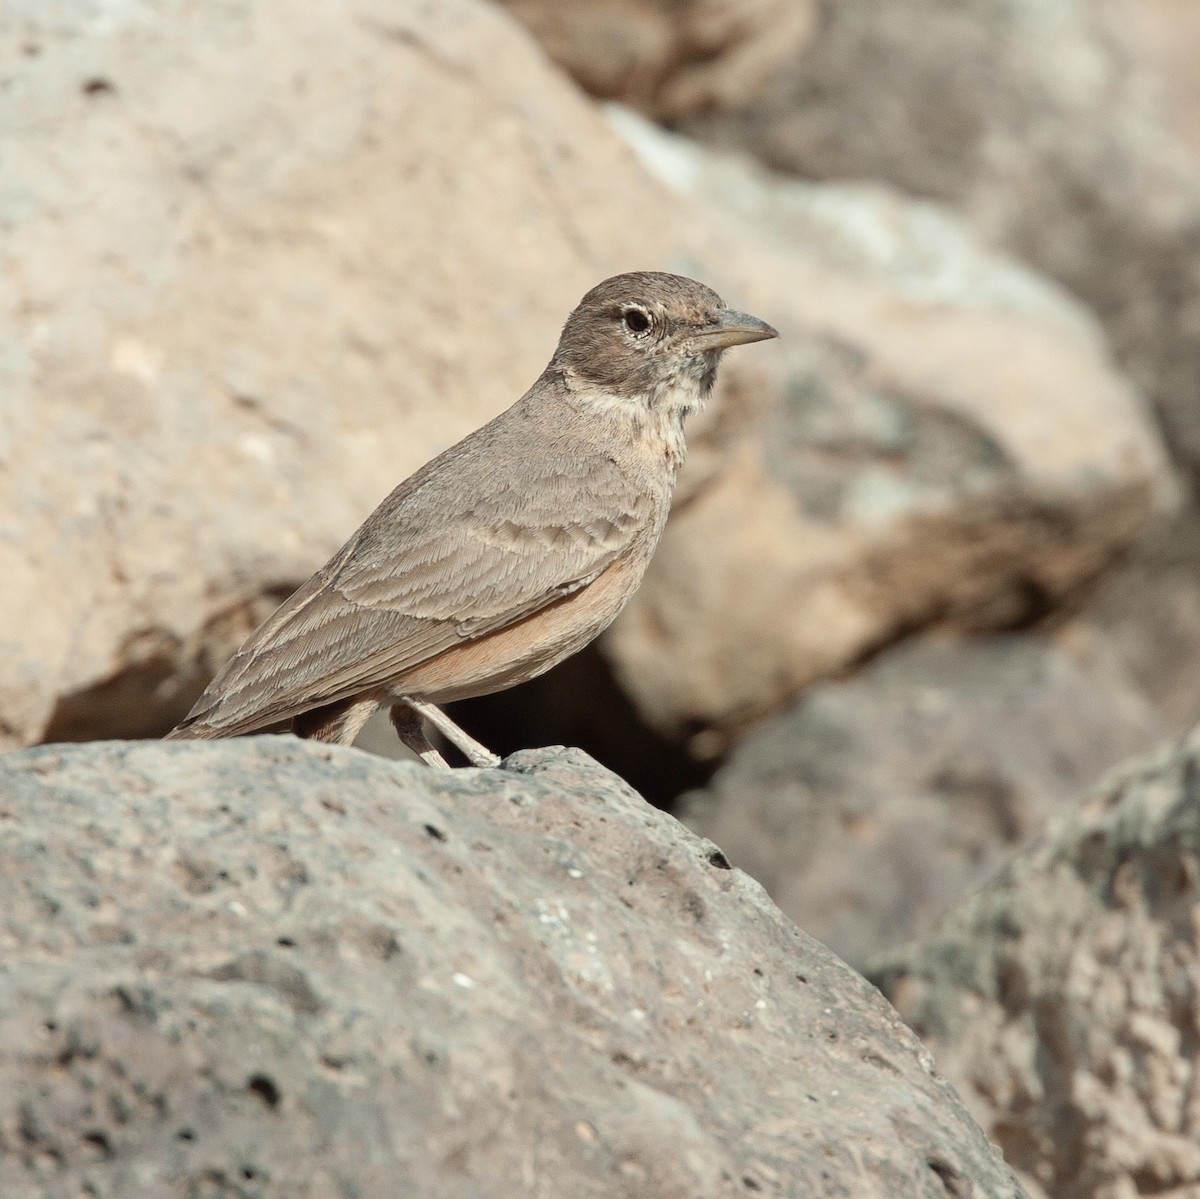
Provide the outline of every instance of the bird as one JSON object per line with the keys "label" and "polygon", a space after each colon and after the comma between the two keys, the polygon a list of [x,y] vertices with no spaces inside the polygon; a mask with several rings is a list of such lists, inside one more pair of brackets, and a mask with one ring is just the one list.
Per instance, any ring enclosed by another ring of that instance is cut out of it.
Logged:
{"label": "bird", "polygon": [[449,719],[440,704],[499,691],[536,677],[589,643],[615,619],[640,583],[666,523],[677,475],[686,455],[684,420],[701,409],[714,386],[719,359],[727,348],[779,336],[766,321],[725,306],[717,292],[692,279],[664,272],[636,271],[607,278],[587,292],[566,321],[552,359],[531,388],[511,407],[425,464],[390,493],[334,556],[257,628],[209,685],[168,739],[215,739],[289,726],[301,738],[350,745],[374,710],[386,706],[399,738],[431,767],[448,765],[429,739],[426,724],[436,729],[476,767],[497,767],[501,760]]}

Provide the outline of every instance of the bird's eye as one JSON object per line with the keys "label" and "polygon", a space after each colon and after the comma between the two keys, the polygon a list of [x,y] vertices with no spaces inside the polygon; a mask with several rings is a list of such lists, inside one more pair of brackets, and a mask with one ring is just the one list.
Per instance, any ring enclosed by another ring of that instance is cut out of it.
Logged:
{"label": "bird's eye", "polygon": [[631,307],[623,310],[622,315],[623,322],[629,331],[636,334],[645,333],[649,328],[651,323],[649,315],[641,308]]}

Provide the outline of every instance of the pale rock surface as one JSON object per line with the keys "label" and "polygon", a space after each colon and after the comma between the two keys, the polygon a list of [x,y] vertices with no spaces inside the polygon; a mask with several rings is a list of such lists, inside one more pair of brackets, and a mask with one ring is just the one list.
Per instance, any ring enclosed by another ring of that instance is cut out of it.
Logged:
{"label": "pale rock surface", "polygon": [[738,744],[706,789],[683,798],[682,816],[693,829],[720,844],[732,862],[759,880],[786,913],[851,964],[860,968],[872,955],[922,935],[1107,769],[1156,742],[1164,729],[1159,715],[1135,688],[1087,667],[1042,635],[1010,634],[964,640],[919,638],[887,651],[847,679],[815,685],[793,707],[761,725]]}
{"label": "pale rock surface", "polygon": [[1007,259],[984,251],[947,212],[879,188],[810,185],[769,174],[738,158],[716,154],[656,129],[623,109],[611,116],[662,180],[738,234],[744,253],[774,265],[756,279],[767,312],[788,312],[804,334],[743,365],[764,380],[755,391],[738,382],[697,430],[695,450],[674,515],[643,588],[605,642],[619,675],[653,724],[676,733],[698,731],[697,752],[717,752],[729,736],[798,691],[912,629],[940,622],[971,630],[1001,628],[1038,616],[1107,565],[1170,492],[1160,447],[1135,392],[1113,366],[1098,325],[1060,291]]}
{"label": "pale rock surface", "polygon": [[1195,732],[1116,772],[918,945],[879,960],[871,973],[934,1053],[940,1070],[946,1074],[1028,1184],[1031,1194],[1056,1199],[1188,1199],[1200,1192],[1200,991],[1200,733]]}
{"label": "pale rock surface", "polygon": [[0,745],[58,736],[162,730],[249,629],[327,557],[397,482],[434,454],[517,399],[549,359],[565,316],[587,288],[615,270],[657,266],[705,274],[684,247],[694,223],[688,211],[674,212],[605,123],[507,15],[475,0],[215,3],[6,0],[0,20],[0,231],[0,578]]}
{"label": "pale rock surface", "polygon": [[503,770],[443,772],[279,737],[219,744],[49,746],[0,758],[0,1188],[6,1199],[165,1199],[172,1197],[507,1199],[727,1199],[731,1196],[1020,1199],[1020,1188],[913,1037],[874,988],[789,922],[748,877],[577,750],[518,754]]}
{"label": "pale rock surface", "polygon": [[[977,0],[949,5],[942,0],[840,0],[813,8],[812,0],[793,0],[785,20],[765,2],[736,8],[753,23],[740,40],[715,45],[706,71],[717,79],[736,62],[743,43],[770,36],[772,22],[804,29],[803,39],[781,38],[791,52],[769,79],[721,93],[674,88],[669,74],[649,94],[636,72],[596,89],[706,140],[751,150],[769,164],[812,179],[876,181],[960,207],[979,232],[1061,281],[1097,311],[1118,347],[1122,362],[1157,405],[1173,447],[1186,466],[1200,471],[1200,420],[1194,400],[1200,350],[1200,162],[1196,157],[1196,66],[1200,27],[1191,0]],[[591,87],[592,30],[599,24],[625,31],[624,59],[638,62],[647,49],[642,23],[615,19],[626,6],[618,0],[566,7],[549,0],[512,0],[560,63]],[[606,60],[621,58],[610,45]]]}
{"label": "pale rock surface", "polygon": [[705,753],[813,680],[844,669],[869,649],[934,620],[983,629],[1022,619],[1096,573],[1140,530],[1164,485],[1163,457],[1132,390],[1112,368],[1095,326],[1051,288],[980,249],[945,216],[879,191],[803,188],[697,158],[692,186],[676,177],[690,150],[632,150],[506,13],[472,0],[298,6],[288,0],[243,4],[11,0],[0,25],[8,84],[0,96],[0,219],[6,287],[0,294],[0,743],[163,731],[245,633],[329,554],[393,485],[432,454],[516,399],[550,357],[561,321],[586,288],[616,270],[660,267],[698,276],[781,328],[781,342],[732,354],[684,480],[674,526],[640,601],[609,643],[621,679],[647,718],[672,734],[699,729]]}
{"label": "pale rock surface", "polygon": [[[770,164],[812,178],[876,180],[957,206],[980,234],[1057,279],[1093,307],[1113,339],[1120,362],[1155,403],[1178,461],[1193,473],[1200,471],[1200,410],[1194,400],[1200,369],[1200,163],[1172,115],[1174,101],[1155,68],[1161,57],[1145,49],[1145,21],[1129,21],[1131,2],[986,0],[948,6],[940,0],[843,0],[825,7],[802,53],[776,77],[772,89],[747,107],[699,117],[686,126],[697,135],[752,149]],[[1194,81],[1197,49],[1194,14],[1168,27],[1184,69]]]}
{"label": "pale rock surface", "polygon": [[1190,148],[1193,154],[1200,159],[1200,73],[1195,69],[1200,53],[1200,8],[1190,0],[1107,0],[1125,21],[1139,51],[1146,63],[1161,79],[1165,93],[1164,116],[1170,127]]}

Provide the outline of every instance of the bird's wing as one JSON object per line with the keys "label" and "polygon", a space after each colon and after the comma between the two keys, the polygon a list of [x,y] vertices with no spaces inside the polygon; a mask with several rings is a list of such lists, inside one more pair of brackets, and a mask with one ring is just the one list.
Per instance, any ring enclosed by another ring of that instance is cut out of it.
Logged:
{"label": "bird's wing", "polygon": [[456,470],[420,472],[392,493],[336,556],[255,632],[211,684],[177,732],[185,736],[221,736],[250,731],[385,684],[452,647],[502,629],[588,584],[622,555],[651,519],[652,497],[634,490],[608,459],[563,470],[562,458],[494,471],[489,479],[472,476],[469,454]]}

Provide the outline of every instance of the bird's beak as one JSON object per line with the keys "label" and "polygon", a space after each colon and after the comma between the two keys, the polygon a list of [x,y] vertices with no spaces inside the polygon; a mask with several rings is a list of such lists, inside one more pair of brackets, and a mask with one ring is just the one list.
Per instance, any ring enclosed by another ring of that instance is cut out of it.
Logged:
{"label": "bird's beak", "polygon": [[691,339],[703,350],[721,350],[736,345],[750,343],[778,337],[777,331],[767,323],[751,315],[731,309],[722,309],[716,321],[694,334]]}

